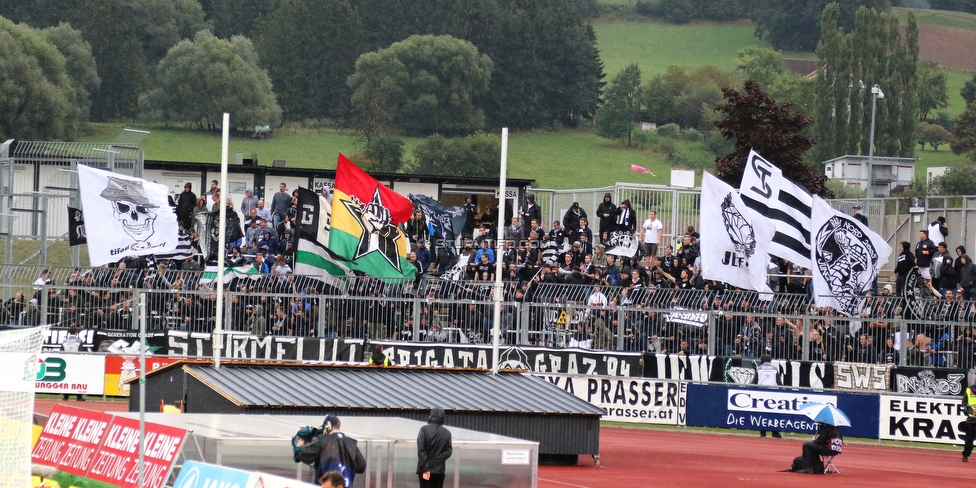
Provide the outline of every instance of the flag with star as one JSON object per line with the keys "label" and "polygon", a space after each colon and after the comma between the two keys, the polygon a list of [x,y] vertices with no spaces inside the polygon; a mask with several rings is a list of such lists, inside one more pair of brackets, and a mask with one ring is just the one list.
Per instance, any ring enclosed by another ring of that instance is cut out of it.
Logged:
{"label": "flag with star", "polygon": [[332,207],[331,227],[328,247],[336,254],[351,261],[350,268],[378,278],[414,278],[417,268],[407,260],[409,245],[407,238],[397,225],[409,219],[412,211],[411,201],[376,181],[341,154],[338,159]]}

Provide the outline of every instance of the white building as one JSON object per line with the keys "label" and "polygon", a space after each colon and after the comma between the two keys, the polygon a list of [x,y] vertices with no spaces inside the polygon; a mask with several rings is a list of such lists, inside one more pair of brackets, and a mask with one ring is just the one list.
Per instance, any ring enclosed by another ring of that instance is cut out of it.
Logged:
{"label": "white building", "polygon": [[914,166],[918,158],[880,157],[875,155],[871,161],[871,168],[870,189],[868,190],[869,182],[868,173],[868,156],[858,155],[846,155],[823,162],[827,178],[838,179],[849,185],[856,185],[863,190],[867,190],[867,197],[888,197],[891,193],[892,189],[900,185],[909,185],[914,177],[915,170]]}

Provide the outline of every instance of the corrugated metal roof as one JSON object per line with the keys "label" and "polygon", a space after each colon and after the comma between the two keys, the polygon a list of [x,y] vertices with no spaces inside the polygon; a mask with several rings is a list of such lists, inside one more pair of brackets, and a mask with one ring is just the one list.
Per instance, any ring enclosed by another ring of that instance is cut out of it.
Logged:
{"label": "corrugated metal roof", "polygon": [[504,373],[493,376],[484,372],[359,368],[299,367],[244,365],[223,365],[218,370],[209,365],[185,364],[183,369],[232,402],[242,407],[292,407],[400,410],[425,410],[437,405],[449,411],[575,415],[603,415],[603,410],[566,392],[545,380],[525,374]]}

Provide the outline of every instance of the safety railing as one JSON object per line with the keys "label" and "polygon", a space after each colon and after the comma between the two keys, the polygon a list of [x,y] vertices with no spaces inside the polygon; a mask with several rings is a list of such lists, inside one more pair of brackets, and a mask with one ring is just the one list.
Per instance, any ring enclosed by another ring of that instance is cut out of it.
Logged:
{"label": "safety railing", "polygon": [[[957,367],[973,367],[976,350],[973,323],[976,318],[976,304],[969,300],[921,299],[910,301],[888,295],[868,297],[860,317],[840,317],[827,308],[818,308],[806,294],[644,288],[634,288],[511,281],[503,283],[499,333],[502,343],[618,350],[759,357],[767,353],[775,358]],[[359,339],[480,343],[490,343],[494,320],[493,283],[484,281],[410,280],[388,282],[370,278],[356,278],[340,289],[304,275],[248,274],[227,279],[222,330],[260,335],[335,337]],[[217,303],[213,275],[199,271],[98,269],[48,269],[50,282],[24,284],[25,280],[7,279],[0,287],[8,298],[0,309],[0,324],[16,326],[44,325],[129,331],[137,327],[137,294],[147,294],[147,324],[150,329],[210,333],[216,329]],[[7,268],[8,276],[22,278],[31,274],[20,267]]]}

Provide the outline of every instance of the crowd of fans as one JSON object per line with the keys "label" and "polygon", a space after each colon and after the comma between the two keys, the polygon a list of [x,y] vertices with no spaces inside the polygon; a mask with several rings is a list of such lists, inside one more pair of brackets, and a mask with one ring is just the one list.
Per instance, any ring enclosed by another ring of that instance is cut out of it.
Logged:
{"label": "crowd of fans", "polygon": [[[951,255],[944,241],[949,232],[942,217],[922,232],[913,252],[906,241],[897,259],[895,288],[888,284],[869,294],[859,317],[843,317],[813,302],[810,271],[782,259],[771,262],[771,288],[777,292],[772,299],[702,278],[698,232],[692,227],[672,245],[664,240],[663,226],[652,209],[640,225],[628,201],[614,206],[608,193],[597,210],[597,229],[590,229],[587,213],[576,203],[546,231],[541,224],[541,213],[531,194],[500,230],[494,225],[496,208],[489,207],[479,216],[470,196],[466,199],[460,249],[430,233],[424,215],[418,211],[402,227],[411,245],[410,260],[418,267],[418,279],[398,283],[361,276],[342,290],[293,273],[297,196],[281,185],[269,210],[249,192],[243,203],[245,238],[229,247],[228,265],[254,265],[256,274],[235,277],[226,284],[230,329],[260,335],[316,336],[403,340],[488,342],[493,321],[492,293],[497,260],[501,260],[503,276],[502,339],[509,342],[683,354],[704,354],[871,363],[900,363],[900,343],[905,342],[907,364],[968,367],[975,365],[972,324],[976,317],[976,268],[961,245]],[[134,328],[135,292],[147,291],[150,328],[207,332],[216,328],[216,283],[203,278],[203,267],[196,256],[183,259],[128,258],[110,266],[74,271],[60,284],[46,271],[35,281],[33,295],[16,294],[0,307],[1,323],[28,326],[45,322],[64,327],[119,329]],[[902,289],[911,270],[917,268],[932,299],[906,318]],[[635,256],[622,256],[610,243],[613,232],[632,232],[641,246]],[[195,211],[206,206],[206,198],[197,199],[186,185],[195,206],[189,208],[181,194],[177,207],[182,233]],[[221,201],[215,181],[209,194],[212,206]],[[502,246],[496,256],[493,244],[500,234]],[[935,232],[938,244],[928,237]]]}

